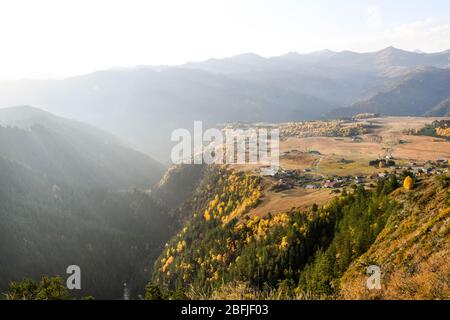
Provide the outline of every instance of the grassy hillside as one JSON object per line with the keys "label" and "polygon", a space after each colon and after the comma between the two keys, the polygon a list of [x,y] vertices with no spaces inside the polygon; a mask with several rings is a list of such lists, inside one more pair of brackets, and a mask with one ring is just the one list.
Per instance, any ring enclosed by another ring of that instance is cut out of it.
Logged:
{"label": "grassy hillside", "polygon": [[[401,203],[402,207],[391,215],[385,227],[369,250],[358,259],[354,261],[341,279],[341,297],[347,299],[450,299],[450,293],[449,281],[450,275],[450,177],[420,181],[413,190],[407,191],[400,189],[394,192],[391,196]],[[366,278],[365,271],[368,264],[374,264],[380,266],[382,274],[382,289],[378,291],[367,291],[365,284]]]}

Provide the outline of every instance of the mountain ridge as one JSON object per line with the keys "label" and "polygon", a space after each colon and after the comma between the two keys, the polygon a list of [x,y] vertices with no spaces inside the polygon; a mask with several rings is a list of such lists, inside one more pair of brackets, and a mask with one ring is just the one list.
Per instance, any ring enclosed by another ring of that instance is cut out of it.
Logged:
{"label": "mountain ridge", "polygon": [[439,104],[447,99],[450,93],[450,69],[441,69],[430,67],[420,67],[403,77],[393,84],[365,100],[360,101],[347,108],[342,108],[334,110],[327,115],[331,117],[351,116],[358,113],[371,112],[385,115],[400,116],[424,116],[428,115],[441,116],[445,116],[445,112],[438,107]]}
{"label": "mountain ridge", "polygon": [[[344,51],[340,52],[324,51],[307,54],[291,53],[282,56],[266,58],[250,53],[222,59],[210,59],[204,62],[194,62],[176,66],[141,66],[130,68],[116,68],[58,80],[32,80],[0,83],[0,106],[25,105],[35,105],[57,114],[84,122],[112,133],[141,151],[164,163],[168,162],[172,143],[170,136],[172,131],[179,128],[191,128],[194,120],[202,120],[207,127],[223,123],[239,121],[276,123],[289,121],[323,119],[331,115],[339,117],[345,115],[343,108],[359,103],[394,85],[421,67],[432,67],[441,69],[449,65],[450,50],[431,54],[409,52],[394,48],[386,48],[378,51],[363,53]],[[424,114],[443,100],[437,101],[426,90],[434,86],[424,82],[421,91],[428,100],[408,115]],[[396,112],[395,107],[388,110],[390,115],[405,114],[406,110]]]}
{"label": "mountain ridge", "polygon": [[40,171],[54,183],[67,182],[83,185],[102,185],[114,188],[131,188],[135,182],[138,187],[150,186],[158,181],[163,172],[163,166],[143,154],[128,148],[112,135],[80,122],[66,119],[33,107],[23,106],[0,109],[0,130],[2,134],[0,138],[0,155],[7,158],[21,163],[35,170]]}

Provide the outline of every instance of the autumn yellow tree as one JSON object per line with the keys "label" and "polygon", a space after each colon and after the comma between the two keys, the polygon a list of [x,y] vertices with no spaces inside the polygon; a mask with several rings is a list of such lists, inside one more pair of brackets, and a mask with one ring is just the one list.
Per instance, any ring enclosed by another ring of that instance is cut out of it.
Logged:
{"label": "autumn yellow tree", "polygon": [[436,128],[436,134],[439,136],[450,137],[450,128]]}
{"label": "autumn yellow tree", "polygon": [[408,177],[405,177],[403,184],[404,188],[409,191],[410,190],[412,189],[414,184],[413,180],[410,176],[406,176]]}

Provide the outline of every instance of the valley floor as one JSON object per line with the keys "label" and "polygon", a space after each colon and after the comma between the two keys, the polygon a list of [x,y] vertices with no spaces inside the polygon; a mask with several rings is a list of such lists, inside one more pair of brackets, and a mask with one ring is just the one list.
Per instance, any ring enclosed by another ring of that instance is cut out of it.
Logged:
{"label": "valley floor", "polygon": [[[256,208],[252,210],[252,214],[262,216],[270,212],[274,213],[283,211],[293,207],[306,208],[314,204],[324,204],[336,195],[333,190],[342,190],[342,185],[349,187],[353,183],[363,183],[367,186],[376,182],[379,176],[392,171],[413,170],[416,174],[421,170],[437,167],[427,163],[435,163],[440,159],[447,163],[450,158],[450,140],[443,138],[413,135],[408,133],[412,130],[418,130],[436,120],[449,120],[450,118],[400,117],[381,117],[360,120],[356,121],[369,126],[370,130],[366,133],[355,137],[312,137],[298,138],[290,137],[280,142],[280,167],[286,172],[274,178],[266,177],[263,202]],[[260,166],[254,165],[234,165],[235,170],[259,174]],[[379,167],[369,165],[370,161],[387,158],[393,160],[396,165]],[[280,192],[270,192],[271,188],[278,183],[280,179],[294,187]],[[291,179],[290,174],[297,175],[297,179]],[[342,177],[349,182],[341,183]],[[443,171],[449,170],[444,166]]]}

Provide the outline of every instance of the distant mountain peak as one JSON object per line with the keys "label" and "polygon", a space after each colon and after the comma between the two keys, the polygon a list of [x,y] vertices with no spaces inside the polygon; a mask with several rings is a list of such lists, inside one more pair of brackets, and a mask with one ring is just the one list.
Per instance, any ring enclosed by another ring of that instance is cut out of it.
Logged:
{"label": "distant mountain peak", "polygon": [[389,46],[385,48],[380,51],[402,51],[402,50],[397,48],[393,46]]}
{"label": "distant mountain peak", "polygon": [[205,65],[211,67],[217,68],[223,72],[225,71],[221,69],[225,64],[242,65],[249,65],[258,64],[268,60],[265,58],[254,53],[245,53],[232,56],[224,58],[211,58],[204,61],[198,62],[188,62],[180,67],[194,68],[194,69],[198,68],[203,69],[201,65]]}
{"label": "distant mountain peak", "polygon": [[298,56],[301,54],[295,51],[291,51],[287,53],[280,56],[275,56],[271,58],[286,57],[293,56],[291,57]]}
{"label": "distant mountain peak", "polygon": [[7,112],[26,112],[30,114],[46,114],[50,115],[50,113],[36,107],[28,105],[19,105],[17,106],[8,107],[4,108],[1,108],[2,111]]}
{"label": "distant mountain peak", "polygon": [[16,106],[3,108],[0,108],[0,115],[2,118],[0,121],[6,119],[16,121],[14,122],[21,121],[25,121],[38,118],[54,119],[56,116],[46,111],[32,106],[25,105]]}
{"label": "distant mountain peak", "polygon": [[328,56],[336,54],[337,52],[327,49],[323,49],[323,50],[314,51],[309,54],[313,55],[324,56]]}
{"label": "distant mountain peak", "polygon": [[229,58],[229,59],[243,61],[241,62],[246,62],[258,60],[265,60],[267,59],[257,54],[253,53],[249,52],[251,53],[245,53],[237,55],[235,55]]}
{"label": "distant mountain peak", "polygon": [[396,54],[409,53],[413,53],[411,52],[400,49],[397,48],[392,46],[389,46],[377,52],[379,54]]}

